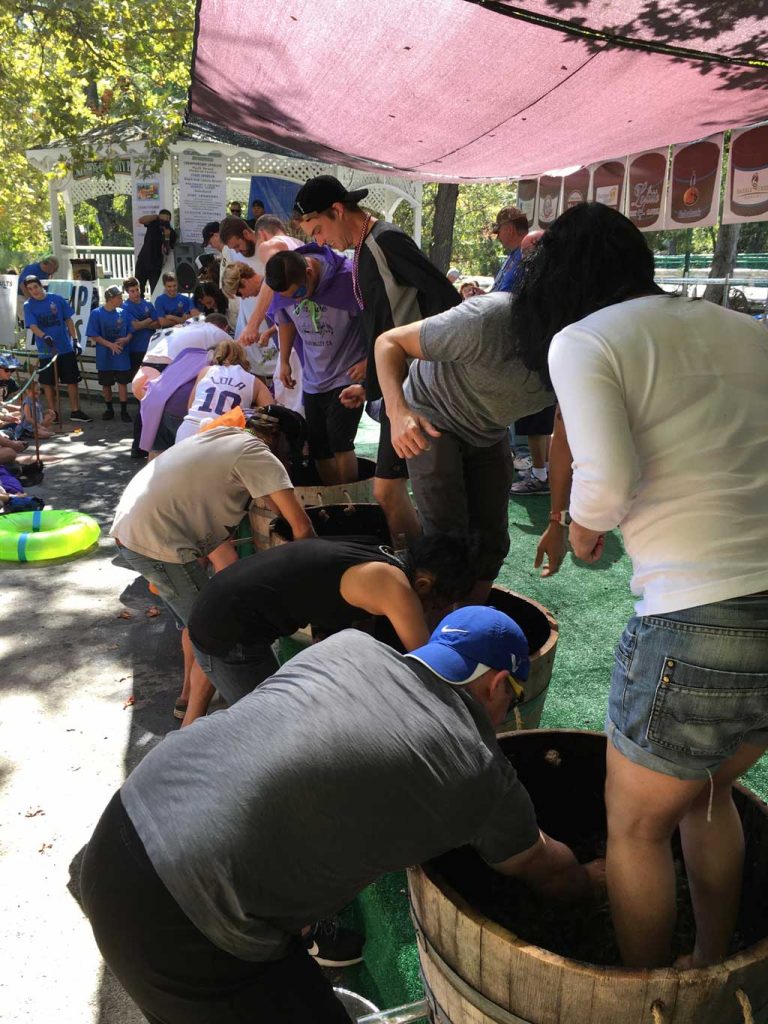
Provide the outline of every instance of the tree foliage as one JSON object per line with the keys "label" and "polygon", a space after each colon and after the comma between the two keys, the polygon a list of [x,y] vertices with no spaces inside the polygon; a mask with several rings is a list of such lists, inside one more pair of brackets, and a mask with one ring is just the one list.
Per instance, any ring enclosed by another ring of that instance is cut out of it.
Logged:
{"label": "tree foliage", "polygon": [[140,122],[147,134],[151,154],[158,163],[181,125],[188,83],[194,20],[193,0],[164,4],[151,0],[7,0],[0,9],[0,115],[4,127],[0,137],[0,249],[25,255],[39,253],[47,246],[43,225],[50,217],[45,176],[28,166],[24,150],[63,138],[72,144],[74,161],[91,159],[95,155],[75,140],[87,130],[129,119]]}

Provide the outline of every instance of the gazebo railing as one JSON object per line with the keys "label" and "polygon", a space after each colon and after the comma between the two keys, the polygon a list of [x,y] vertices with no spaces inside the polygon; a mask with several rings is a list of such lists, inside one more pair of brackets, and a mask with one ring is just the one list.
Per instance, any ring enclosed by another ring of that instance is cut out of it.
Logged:
{"label": "gazebo railing", "polygon": [[92,246],[88,247],[77,247],[76,253],[79,258],[91,258],[96,260],[97,264],[103,268],[104,275],[121,281],[134,274],[135,255],[133,247],[103,246]]}

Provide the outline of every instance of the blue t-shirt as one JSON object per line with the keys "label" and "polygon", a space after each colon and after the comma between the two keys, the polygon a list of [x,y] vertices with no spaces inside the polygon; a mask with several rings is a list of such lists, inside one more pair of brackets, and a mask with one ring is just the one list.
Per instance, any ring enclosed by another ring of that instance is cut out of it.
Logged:
{"label": "blue t-shirt", "polygon": [[158,318],[171,315],[180,317],[190,315],[193,311],[192,299],[188,296],[183,294],[177,294],[173,299],[164,292],[156,298],[154,305],[156,312]]}
{"label": "blue t-shirt", "polygon": [[61,354],[73,352],[73,344],[66,327],[66,320],[74,318],[74,310],[64,298],[56,294],[48,294],[45,298],[37,300],[29,299],[24,302],[24,317],[25,327],[36,326],[55,341],[52,349],[35,335],[35,340],[39,355],[51,357],[54,351]]}
{"label": "blue t-shirt", "polygon": [[509,253],[504,263],[497,274],[491,290],[493,292],[511,292],[517,283],[522,273],[522,250],[519,246],[518,248]]}
{"label": "blue t-shirt", "polygon": [[150,338],[157,328],[144,328],[134,331],[133,326],[134,321],[140,321],[148,318],[157,319],[157,313],[151,302],[141,299],[137,304],[127,300],[123,303],[123,309],[126,315],[128,332],[132,333],[132,339],[129,346],[129,353],[134,354],[142,354],[146,352]]}
{"label": "blue t-shirt", "polygon": [[31,275],[38,277],[41,281],[49,279],[52,275],[42,270],[40,263],[36,262],[26,266],[22,269],[19,275],[18,289],[18,293],[22,295],[22,285],[26,276]]}
{"label": "blue t-shirt", "polygon": [[[91,312],[88,322],[86,334],[90,338],[98,336],[108,341],[113,342],[129,333],[126,312],[121,306],[114,310],[108,310],[102,306]],[[96,367],[98,371],[121,370],[130,370],[131,366],[128,344],[123,348],[122,352],[116,354],[102,345],[96,343],[95,348]]]}

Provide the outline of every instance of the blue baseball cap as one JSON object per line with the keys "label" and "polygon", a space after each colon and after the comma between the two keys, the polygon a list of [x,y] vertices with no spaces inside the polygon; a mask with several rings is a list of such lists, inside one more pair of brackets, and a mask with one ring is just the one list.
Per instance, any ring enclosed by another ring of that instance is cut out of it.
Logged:
{"label": "blue baseball cap", "polygon": [[523,682],[528,678],[530,666],[528,641],[519,625],[510,617],[497,609],[485,606],[467,606],[450,613],[438,625],[427,644],[406,655],[422,663],[445,681],[454,685],[464,685],[477,678],[489,669],[504,670]]}
{"label": "blue baseball cap", "polygon": [[0,368],[11,370],[19,369],[19,365],[12,356],[10,356],[4,353],[0,353]]}

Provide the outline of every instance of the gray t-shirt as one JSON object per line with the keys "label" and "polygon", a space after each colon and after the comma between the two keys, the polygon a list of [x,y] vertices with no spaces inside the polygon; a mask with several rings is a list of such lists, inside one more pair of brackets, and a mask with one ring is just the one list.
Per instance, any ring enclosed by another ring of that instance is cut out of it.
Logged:
{"label": "gray t-shirt", "polygon": [[245,430],[232,427],[217,427],[180,442],[151,462],[132,478],[120,499],[110,533],[125,546],[147,557],[175,564],[188,562],[208,554],[224,541],[239,523],[252,499],[293,488],[287,470],[263,442]]}
{"label": "gray t-shirt", "polygon": [[531,801],[499,748],[487,714],[473,698],[450,687],[421,664],[399,654],[362,632],[348,629],[302,652],[236,705],[169,736],[145,758],[122,787],[121,798],[159,876],[188,917],[215,945],[247,961],[278,958],[303,926],[333,914],[377,877],[470,842],[486,860],[494,864],[532,846],[539,836]]}
{"label": "gray t-shirt", "polygon": [[508,426],[516,420],[539,411],[553,404],[555,400],[553,392],[544,388],[537,374],[529,372],[514,355],[510,321],[510,296],[504,292],[470,299],[453,308],[423,321],[420,336],[420,345],[424,358],[412,362],[404,388],[405,400],[414,411],[427,417],[438,429],[454,433],[466,442],[481,447],[493,445],[504,438]]}

